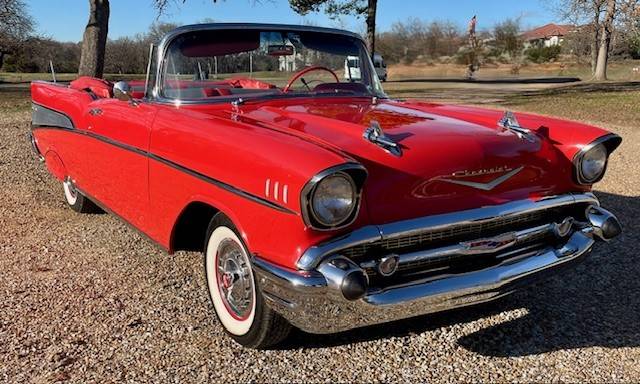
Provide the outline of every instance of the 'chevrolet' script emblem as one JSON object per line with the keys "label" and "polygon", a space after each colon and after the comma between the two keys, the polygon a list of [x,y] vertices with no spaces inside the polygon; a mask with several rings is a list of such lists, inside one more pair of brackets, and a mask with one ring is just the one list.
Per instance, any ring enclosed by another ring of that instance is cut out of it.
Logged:
{"label": "'chevrolet' script emblem", "polygon": [[[503,183],[521,171],[524,167],[522,166],[515,169],[504,166],[505,167],[499,167],[470,171],[465,170],[454,172],[452,175],[453,178],[442,178],[441,181],[470,187],[486,191],[491,190]],[[485,183],[462,180],[459,178],[464,178],[477,176],[481,176],[493,174],[498,174],[503,172],[507,172],[490,181]]]}
{"label": "'chevrolet' script emblem", "polygon": [[516,234],[512,232],[500,235],[495,237],[476,240],[473,241],[460,243],[466,251],[463,253],[472,254],[476,254],[494,252],[504,249],[516,243],[517,239]]}

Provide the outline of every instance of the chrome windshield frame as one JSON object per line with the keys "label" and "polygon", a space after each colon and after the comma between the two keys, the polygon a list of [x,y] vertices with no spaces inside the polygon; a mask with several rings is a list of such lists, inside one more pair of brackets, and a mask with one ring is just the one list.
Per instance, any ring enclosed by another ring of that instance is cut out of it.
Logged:
{"label": "chrome windshield frame", "polygon": [[[155,78],[149,80],[148,89],[152,90],[148,96],[149,101],[175,105],[193,105],[226,103],[230,102],[229,98],[205,100],[192,99],[186,100],[162,97],[162,86],[164,77],[165,59],[168,49],[173,41],[180,36],[186,33],[201,31],[232,30],[244,30],[248,29],[278,31],[307,32],[313,32],[331,34],[346,36],[357,39],[366,51],[366,45],[364,39],[359,35],[349,31],[337,29],[320,27],[280,24],[246,23],[213,23],[209,24],[197,24],[184,26],[177,28],[166,34],[156,49],[156,59]],[[372,88],[371,94],[367,95],[333,95],[337,97],[372,97],[383,98],[387,96],[384,93],[378,96]],[[373,87],[375,82],[379,82],[375,71],[372,66],[369,70],[372,82],[371,86]],[[240,98],[251,100],[251,95],[243,95],[232,99],[233,100]],[[306,95],[301,95],[298,97],[316,97],[315,93]],[[381,84],[377,86],[382,90]],[[370,66],[374,65],[369,61]],[[366,56],[371,56],[368,52]]]}

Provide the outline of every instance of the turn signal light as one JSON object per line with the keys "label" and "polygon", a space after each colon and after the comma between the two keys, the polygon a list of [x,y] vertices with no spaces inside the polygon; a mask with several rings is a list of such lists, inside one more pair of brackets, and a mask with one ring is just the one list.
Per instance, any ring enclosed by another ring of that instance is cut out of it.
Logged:
{"label": "turn signal light", "polygon": [[390,255],[382,258],[378,264],[378,271],[381,275],[386,277],[390,276],[396,272],[398,267],[399,259],[397,255]]}

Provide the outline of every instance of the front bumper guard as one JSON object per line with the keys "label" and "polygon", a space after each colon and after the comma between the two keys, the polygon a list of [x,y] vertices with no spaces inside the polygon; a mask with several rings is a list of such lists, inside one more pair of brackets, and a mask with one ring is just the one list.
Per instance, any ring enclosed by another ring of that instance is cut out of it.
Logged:
{"label": "front bumper guard", "polygon": [[603,215],[617,223],[615,216],[593,204],[589,209],[594,219],[577,226],[562,246],[535,250],[504,261],[489,268],[458,274],[442,275],[382,289],[370,288],[359,300],[347,300],[336,285],[330,268],[326,268],[331,259],[324,260],[316,269],[309,271],[284,269],[258,257],[253,257],[253,264],[261,289],[268,304],[296,327],[308,332],[322,334],[335,332],[438,312],[494,300],[513,292],[517,287],[547,276],[551,273],[582,260],[591,250],[596,240],[608,240],[620,232],[614,231],[613,236],[602,237]]}

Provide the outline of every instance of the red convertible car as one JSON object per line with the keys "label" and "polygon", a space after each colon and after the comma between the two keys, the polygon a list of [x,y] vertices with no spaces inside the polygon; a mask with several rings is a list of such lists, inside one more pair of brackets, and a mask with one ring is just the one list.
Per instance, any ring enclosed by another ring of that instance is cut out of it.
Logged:
{"label": "red convertible car", "polygon": [[[484,302],[504,296],[519,286],[583,259],[597,241],[609,241],[622,231],[616,216],[603,209],[590,189],[604,176],[609,156],[621,142],[621,137],[590,125],[527,114],[424,102],[396,100],[386,97],[361,37],[350,32],[306,26],[243,24],[208,24],[177,28],[152,49],[146,81],[110,83],[99,79],[79,78],[68,85],[40,82],[32,83],[33,113],[32,147],[53,175],[61,181],[67,203],[77,212],[111,211],[171,253],[180,250],[203,250],[208,290],[219,321],[230,336],[244,346],[263,349],[285,338],[292,326],[313,333],[330,333]],[[345,59],[359,56],[360,70],[357,80],[344,73]]]}

